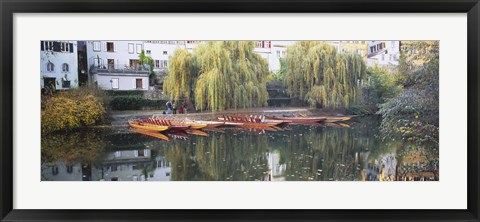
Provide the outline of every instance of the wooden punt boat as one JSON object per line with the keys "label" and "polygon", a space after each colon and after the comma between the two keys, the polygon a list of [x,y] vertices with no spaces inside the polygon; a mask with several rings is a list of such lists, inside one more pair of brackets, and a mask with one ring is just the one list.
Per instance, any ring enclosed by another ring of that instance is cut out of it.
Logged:
{"label": "wooden punt boat", "polygon": [[128,123],[131,127],[138,129],[153,131],[160,132],[164,131],[169,129],[169,126],[156,125],[152,124],[145,123],[137,121],[129,120]]}
{"label": "wooden punt boat", "polygon": [[325,117],[328,118],[324,121],[327,122],[332,123],[336,122],[340,122],[347,121],[351,119],[351,117]]}
{"label": "wooden punt boat", "polygon": [[207,124],[203,124],[187,121],[172,121],[173,124],[180,125],[189,126],[191,130],[192,129],[200,129],[204,128],[208,126]]}
{"label": "wooden punt boat", "polygon": [[194,122],[193,120],[193,123],[198,124],[206,124],[208,125],[204,128],[214,128],[219,127],[225,125],[225,122],[213,121],[199,121],[195,120]]}
{"label": "wooden punt boat", "polygon": [[278,120],[291,121],[291,123],[296,124],[309,124],[318,123],[327,120],[327,118],[325,117],[285,117],[271,116],[273,117],[269,117],[274,120]]}
{"label": "wooden punt boat", "polygon": [[167,141],[170,141],[170,138],[167,136],[161,133],[152,131],[145,130],[134,128],[130,128],[130,130],[132,130],[134,132],[145,135],[160,139]]}
{"label": "wooden punt boat", "polygon": [[222,117],[218,117],[218,120],[223,121],[227,124],[236,124],[240,123],[242,125],[238,125],[242,127],[253,128],[267,128],[272,126],[276,126],[285,123],[284,121],[267,121],[256,118],[245,116],[247,117],[229,116],[226,116]]}
{"label": "wooden punt boat", "polygon": [[147,118],[149,119],[144,119],[141,121],[150,124],[162,126],[168,126],[169,128],[168,130],[173,132],[174,131],[180,131],[189,129],[191,126],[183,124],[179,124],[170,120],[168,120],[157,118]]}
{"label": "wooden punt boat", "polygon": [[158,118],[149,118],[144,120],[150,123],[159,125],[178,126],[188,126],[190,130],[191,129],[200,129],[204,128],[208,126],[208,124],[202,123],[196,123],[192,121],[177,120],[173,119],[168,119],[160,118],[156,117]]}

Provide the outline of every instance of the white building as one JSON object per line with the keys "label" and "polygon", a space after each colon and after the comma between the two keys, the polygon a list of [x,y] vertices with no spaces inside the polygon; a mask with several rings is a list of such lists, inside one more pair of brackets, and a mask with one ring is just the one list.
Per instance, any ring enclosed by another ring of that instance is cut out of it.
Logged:
{"label": "white building", "polygon": [[254,52],[258,53],[260,55],[264,58],[267,59],[269,66],[269,71],[274,73],[279,71],[281,66],[280,63],[280,59],[286,57],[286,51],[288,46],[292,45],[296,42],[294,41],[256,41],[256,47],[254,48]]}
{"label": "white building", "polygon": [[187,47],[186,42],[188,41],[160,41],[154,40],[156,41],[144,41],[145,53],[146,55],[151,57],[154,61],[154,72],[166,72],[168,68],[168,63],[169,57],[173,54],[176,49],[184,49]]}
{"label": "white building", "polygon": [[41,81],[41,88],[50,88],[54,90],[74,88],[78,86],[78,68],[77,42],[75,41],[41,41],[41,49],[40,53],[41,61],[40,67]]}
{"label": "white building", "polygon": [[400,41],[368,41],[367,56],[367,63],[366,61],[367,66],[376,66],[374,65],[383,66],[394,66],[398,65],[399,60],[400,56]]}
{"label": "white building", "polygon": [[102,88],[108,90],[148,90],[150,72],[147,68],[140,65],[139,56],[142,50],[144,50],[144,41],[87,41],[87,61],[91,77],[91,81],[96,83]]}

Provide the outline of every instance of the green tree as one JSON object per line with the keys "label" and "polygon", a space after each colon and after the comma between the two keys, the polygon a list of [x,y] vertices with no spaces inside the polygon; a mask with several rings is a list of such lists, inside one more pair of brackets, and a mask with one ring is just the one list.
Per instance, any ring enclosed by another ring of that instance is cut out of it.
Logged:
{"label": "green tree", "polygon": [[396,97],[400,91],[402,87],[398,84],[397,77],[398,79],[398,74],[383,67],[377,66],[367,68],[367,74],[368,80],[366,86],[370,90],[372,91],[373,96],[369,97],[367,102],[370,104],[375,104],[375,105],[384,103],[390,99]]}
{"label": "green tree", "polygon": [[381,126],[383,137],[390,137],[396,136],[409,143],[431,148],[435,151],[438,147],[439,135],[439,41],[407,41],[402,43],[402,52],[398,69],[402,76],[400,82],[403,87],[403,91],[395,98],[381,105],[379,112],[383,117]]}
{"label": "green tree", "polygon": [[139,62],[143,67],[144,69],[146,65],[147,67],[150,72],[149,78],[150,82],[150,85],[153,85],[153,81],[156,76],[156,74],[153,70],[154,66],[154,61],[152,57],[148,56],[145,55],[145,51],[143,50],[141,50],[141,52],[138,57],[139,58]]}
{"label": "green tree", "polygon": [[198,71],[195,58],[193,54],[189,53],[187,49],[176,49],[173,54],[169,61],[168,68],[168,74],[164,82],[164,89],[169,95],[171,99],[176,100],[183,98],[189,99],[193,97],[193,92],[195,81],[198,76]]}
{"label": "green tree", "polygon": [[267,105],[268,93],[266,89],[266,82],[268,79],[268,65],[267,61],[253,51],[255,43],[251,41],[218,41],[199,44],[191,54],[185,50],[177,50],[172,57],[169,66],[169,73],[165,83],[165,92],[173,99],[177,100],[181,98],[194,98],[196,108],[202,110],[208,110],[217,111],[229,108],[244,108]]}
{"label": "green tree", "polygon": [[287,48],[286,65],[287,63],[287,71],[285,79],[290,96],[305,100],[312,106],[318,105],[329,108],[345,108],[350,106],[356,100],[358,92],[358,81],[366,77],[366,66],[361,56],[354,54],[349,54],[337,53],[334,47],[324,42],[306,41],[301,41]]}

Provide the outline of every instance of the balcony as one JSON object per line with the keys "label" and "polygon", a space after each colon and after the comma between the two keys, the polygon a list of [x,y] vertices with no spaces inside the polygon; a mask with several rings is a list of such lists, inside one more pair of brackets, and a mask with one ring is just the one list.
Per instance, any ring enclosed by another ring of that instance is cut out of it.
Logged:
{"label": "balcony", "polygon": [[150,70],[149,69],[138,64],[127,65],[123,64],[94,65],[92,64],[90,68],[90,73],[93,74],[113,74],[111,75],[120,74],[150,74]]}

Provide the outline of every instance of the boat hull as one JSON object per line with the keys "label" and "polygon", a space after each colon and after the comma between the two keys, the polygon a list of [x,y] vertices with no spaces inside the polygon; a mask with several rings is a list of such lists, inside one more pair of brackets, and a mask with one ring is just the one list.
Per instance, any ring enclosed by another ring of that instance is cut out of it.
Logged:
{"label": "boat hull", "polygon": [[328,119],[325,117],[278,117],[274,116],[270,119],[279,120],[290,121],[291,123],[308,124],[323,122],[324,121]]}
{"label": "boat hull", "polygon": [[135,121],[128,121],[128,124],[132,127],[138,129],[151,131],[160,132],[165,131],[169,129],[169,126],[154,125],[152,124],[143,123]]}

